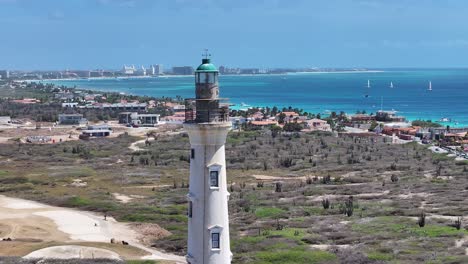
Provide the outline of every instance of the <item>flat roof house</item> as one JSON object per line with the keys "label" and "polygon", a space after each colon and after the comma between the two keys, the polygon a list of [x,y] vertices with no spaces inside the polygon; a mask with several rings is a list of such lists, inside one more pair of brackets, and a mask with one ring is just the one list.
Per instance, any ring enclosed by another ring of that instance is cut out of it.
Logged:
{"label": "flat roof house", "polygon": [[160,115],[158,114],[139,114],[136,112],[123,112],[119,114],[119,123],[124,124],[137,125],[148,126],[152,126],[157,125],[160,121]]}
{"label": "flat roof house", "polygon": [[0,116],[0,124],[10,124],[11,122],[11,117],[9,116]]}
{"label": "flat roof house", "polygon": [[87,122],[87,121],[83,116],[82,114],[59,114],[59,118],[58,123],[61,125],[79,125],[86,124]]}
{"label": "flat roof house", "polygon": [[81,139],[87,139],[91,137],[105,137],[110,136],[110,135],[112,132],[111,128],[107,125],[92,125],[87,127],[87,129],[82,131],[82,134],[78,137]]}

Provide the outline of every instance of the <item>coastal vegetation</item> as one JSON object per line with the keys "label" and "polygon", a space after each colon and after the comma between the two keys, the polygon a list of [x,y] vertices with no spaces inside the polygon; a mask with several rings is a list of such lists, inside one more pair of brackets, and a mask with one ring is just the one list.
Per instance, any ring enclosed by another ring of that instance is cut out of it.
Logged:
{"label": "coastal vegetation", "polygon": [[418,126],[426,128],[433,127],[442,127],[442,125],[438,123],[434,122],[431,120],[415,120],[413,121],[412,122],[412,126]]}
{"label": "coastal vegetation", "polygon": [[[467,187],[467,170],[452,158],[442,154],[434,154],[419,144],[391,144],[382,137],[359,137],[342,134],[337,137],[329,133],[301,133],[278,131],[276,137],[268,130],[230,132],[227,140],[226,151],[228,175],[228,189],[231,194],[229,203],[232,247],[235,263],[359,263],[392,262],[409,263],[431,261],[435,263],[452,263],[467,261],[464,250],[467,235],[465,217],[468,213],[468,204],[463,195]],[[112,216],[121,221],[139,223],[155,223],[170,232],[169,236],[150,239],[149,245],[182,255],[186,251],[188,174],[189,162],[189,144],[187,134],[172,133],[173,135],[154,134],[156,139],[139,146],[141,150],[135,152],[127,147],[138,138],[124,134],[116,138],[69,142],[51,145],[34,145],[18,143],[3,144],[0,148],[0,166],[1,194],[35,200],[54,205],[78,208]],[[115,192],[133,198],[127,204],[116,199]],[[86,186],[77,187],[72,184],[77,179],[86,182]],[[418,224],[421,213],[425,215],[425,223],[422,227]]]}
{"label": "coastal vegetation", "polygon": [[[94,109],[66,108],[62,107],[62,103],[67,101],[59,100],[53,96],[61,91],[65,91],[72,93],[79,91],[75,88],[32,82],[18,84],[13,88],[0,87],[0,116],[9,116],[16,119],[30,119],[37,122],[54,122],[58,120],[58,115],[63,113],[68,114],[78,113],[88,120],[93,122],[100,121],[108,121],[112,119],[118,119],[118,114],[122,111],[105,109]],[[129,95],[112,92],[107,92],[103,93],[90,90],[84,90],[80,89],[84,94],[99,95],[95,97],[96,103],[104,102],[103,97],[107,103],[117,103],[122,100],[129,101],[138,101],[144,103],[154,100],[162,103],[167,102],[180,102],[181,98],[157,98],[145,96],[141,96]],[[160,114],[162,116],[171,115],[173,112],[162,104],[158,104],[154,108],[148,109],[148,113]],[[21,100],[27,98],[32,98],[36,99],[40,102],[36,104],[23,104],[14,102],[14,100]],[[84,98],[78,96],[81,101]]]}

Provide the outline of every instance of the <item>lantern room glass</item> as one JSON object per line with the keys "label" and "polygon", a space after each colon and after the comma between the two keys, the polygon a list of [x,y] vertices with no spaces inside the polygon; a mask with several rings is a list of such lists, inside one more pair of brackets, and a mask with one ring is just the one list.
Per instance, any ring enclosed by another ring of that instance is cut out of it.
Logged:
{"label": "lantern room glass", "polygon": [[202,84],[213,84],[217,82],[217,79],[218,77],[216,72],[198,72],[200,73],[196,73],[196,82]]}

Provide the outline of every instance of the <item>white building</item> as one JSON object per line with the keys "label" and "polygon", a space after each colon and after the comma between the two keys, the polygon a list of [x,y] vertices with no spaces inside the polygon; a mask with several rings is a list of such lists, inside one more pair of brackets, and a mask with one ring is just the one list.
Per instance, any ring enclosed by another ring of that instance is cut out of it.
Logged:
{"label": "white building", "polygon": [[164,74],[163,69],[163,65],[161,64],[155,64],[157,65],[153,65],[155,69],[155,75],[162,75]]}
{"label": "white building", "polygon": [[186,109],[186,120],[183,127],[188,132],[191,146],[190,175],[189,192],[187,196],[189,204],[188,209],[188,246],[186,259],[189,264],[226,264],[231,263],[232,255],[230,247],[228,205],[229,195],[227,188],[225,154],[225,143],[228,131],[232,128],[228,118],[228,106],[220,104],[218,81],[218,72],[215,66],[211,64],[209,59],[203,59],[203,63],[198,67],[195,73],[196,83],[196,99],[193,104],[197,109]]}
{"label": "white building", "polygon": [[152,64],[150,67],[146,69],[146,75],[148,75],[152,76],[156,74],[156,70],[154,66]]}
{"label": "white building", "polygon": [[140,66],[142,67],[140,68],[136,71],[136,75],[141,76],[146,76],[147,72],[146,74],[146,68],[144,66]]}
{"label": "white building", "polygon": [[11,117],[9,116],[0,116],[0,124],[10,124],[11,122]]}
{"label": "white building", "polygon": [[122,73],[126,75],[134,75],[136,71],[136,70],[135,66],[131,65],[133,66],[128,66],[124,65],[122,69]]}

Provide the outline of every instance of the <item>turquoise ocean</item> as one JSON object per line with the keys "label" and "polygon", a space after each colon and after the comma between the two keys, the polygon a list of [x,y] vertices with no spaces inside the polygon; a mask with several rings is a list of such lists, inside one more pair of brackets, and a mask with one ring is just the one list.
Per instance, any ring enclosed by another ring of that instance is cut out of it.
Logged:
{"label": "turquoise ocean", "polygon": [[[366,72],[320,73],[300,73],[280,75],[226,76],[220,76],[220,89],[221,97],[229,98],[234,108],[245,108],[245,105],[258,106],[297,107],[309,112],[325,114],[334,111],[338,112],[343,111],[350,114],[364,110],[368,113],[374,113],[379,110],[394,110],[411,120],[420,119],[437,121],[445,117],[452,121],[442,124],[454,127],[468,126],[468,69],[417,69],[386,70]],[[45,82],[73,87],[104,91],[122,92],[128,94],[153,96],[158,97],[177,97],[190,98],[194,97],[194,80],[192,76],[180,77],[86,79],[49,81]],[[432,85],[432,91],[428,90],[430,81]],[[371,85],[368,89],[368,79]],[[393,89],[389,86],[393,82]]]}

